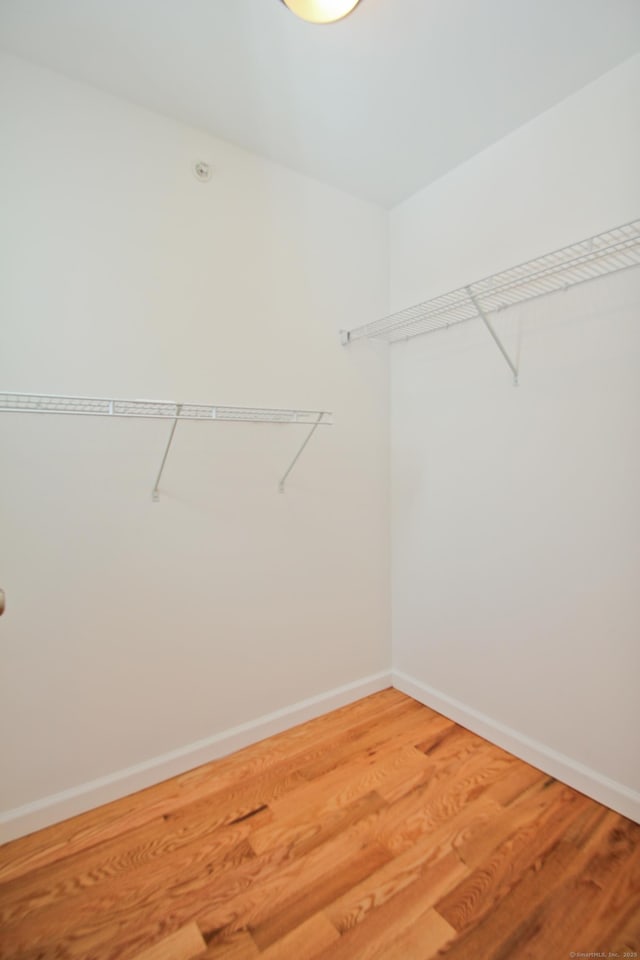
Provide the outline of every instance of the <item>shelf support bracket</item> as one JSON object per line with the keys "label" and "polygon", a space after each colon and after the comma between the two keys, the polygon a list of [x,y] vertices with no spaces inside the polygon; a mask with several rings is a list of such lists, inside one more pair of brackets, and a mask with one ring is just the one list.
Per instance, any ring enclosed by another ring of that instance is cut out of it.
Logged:
{"label": "shelf support bracket", "polygon": [[279,491],[282,495],[285,491],[285,483],[304,450],[310,441],[317,428],[321,423],[325,413],[321,412],[306,437],[279,483]]}
{"label": "shelf support bracket", "polygon": [[478,314],[484,323],[487,329],[497,346],[513,374],[514,380],[514,385],[518,386],[518,369],[510,357],[490,322],[484,311],[473,294],[470,287],[466,286],[466,291]]}
{"label": "shelf support bracket", "polygon": [[173,440],[182,407],[182,405],[178,403],[176,411],[176,416],[173,422],[166,447],[152,493],[152,502],[159,502],[159,486],[162,475],[167,459]]}

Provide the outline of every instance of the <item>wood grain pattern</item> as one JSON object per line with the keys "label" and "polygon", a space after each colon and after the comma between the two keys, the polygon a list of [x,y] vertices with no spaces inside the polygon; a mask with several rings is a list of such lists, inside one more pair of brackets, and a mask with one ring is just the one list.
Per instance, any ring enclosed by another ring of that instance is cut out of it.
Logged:
{"label": "wood grain pattern", "polygon": [[311,960],[322,950],[339,940],[339,933],[323,913],[315,913],[308,920],[284,935],[260,954],[263,960],[290,960],[294,957],[298,960]]}
{"label": "wood grain pattern", "polygon": [[210,946],[204,956],[203,960],[256,960],[260,955],[259,951],[251,935],[245,931],[236,934],[222,942],[215,943]]}
{"label": "wood grain pattern", "polygon": [[[429,837],[420,844],[395,857],[360,883],[354,886],[326,908],[326,913],[342,934],[363,921],[372,912],[410,887],[414,890],[420,890],[420,880],[425,882],[433,902],[456,882],[460,881],[469,871],[453,852],[449,843]],[[395,900],[396,907],[400,901]]]}
{"label": "wood grain pattern", "polygon": [[[477,864],[473,873],[451,893],[436,905],[437,911],[460,933],[477,924],[489,914],[495,905],[501,902],[527,871],[534,866],[561,837],[568,823],[579,811],[586,799],[558,784],[558,790],[546,793],[543,798],[550,804],[545,808],[539,804],[527,804],[523,811],[527,816],[521,822],[520,827],[512,834],[507,819],[498,818],[490,825],[486,835],[496,839],[497,844],[484,859],[472,858],[471,862]],[[464,854],[469,845],[464,842],[457,851],[466,863]],[[506,834],[506,839],[499,843],[502,834]],[[474,847],[475,836],[470,845]],[[484,836],[480,835],[484,846]]]}
{"label": "wood grain pattern", "polygon": [[[367,697],[321,717],[259,742],[215,763],[207,764],[164,782],[4,845],[0,846],[0,881],[8,881],[35,868],[88,848],[115,836],[120,837],[137,826],[186,806],[195,799],[202,799],[209,792],[221,791],[226,786],[236,786],[267,770],[275,770],[279,761],[291,761],[295,769],[297,754],[315,750],[318,755],[330,748],[335,739],[367,728],[374,718]],[[413,701],[391,687],[376,695],[375,721],[383,721],[388,711],[415,709]]]}
{"label": "wood grain pattern", "polygon": [[[453,885],[466,871],[454,852],[439,861],[432,871],[428,870],[423,873],[412,883],[376,909],[369,911],[362,921],[345,932],[337,943],[328,950],[319,954],[320,960],[350,960],[354,957],[364,960],[374,960],[392,950],[397,940],[403,937],[413,925],[420,922],[426,913],[433,914],[432,904],[439,894]],[[454,932],[443,919],[441,926],[447,930],[447,941]]]}
{"label": "wood grain pattern", "polygon": [[391,688],[154,787],[0,848],[0,960],[337,960],[468,960],[547,960],[574,952],[637,952],[640,941],[640,827],[538,771]]}
{"label": "wood grain pattern", "polygon": [[445,944],[455,936],[455,932],[434,909],[430,909],[420,916],[389,943],[380,948],[379,960],[422,960],[426,956],[432,956]]}
{"label": "wood grain pattern", "polygon": [[206,945],[196,924],[190,923],[135,957],[134,960],[191,960],[202,955],[206,950]]}

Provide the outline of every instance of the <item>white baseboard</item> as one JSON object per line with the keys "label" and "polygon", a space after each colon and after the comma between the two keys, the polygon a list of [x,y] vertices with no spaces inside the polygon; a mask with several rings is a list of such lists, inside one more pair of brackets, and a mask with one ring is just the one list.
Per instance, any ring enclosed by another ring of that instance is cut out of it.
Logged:
{"label": "white baseboard", "polygon": [[246,746],[392,685],[396,688],[568,785],[640,823],[640,794],[584,765],[399,671],[375,674],[334,689],[122,770],[10,810],[0,813],[0,843],[9,841],[185,772],[204,763],[227,755]]}
{"label": "white baseboard", "polygon": [[456,722],[551,776],[640,824],[640,793],[611,779],[571,758],[505,725],[451,697],[399,671],[393,671],[392,675],[394,687]]}
{"label": "white baseboard", "polygon": [[200,765],[219,758],[301,723],[391,686],[392,681],[390,672],[381,672],[336,688],[164,754],[135,765],[13,809],[0,813],[0,842],[6,842],[68,818],[190,770]]}

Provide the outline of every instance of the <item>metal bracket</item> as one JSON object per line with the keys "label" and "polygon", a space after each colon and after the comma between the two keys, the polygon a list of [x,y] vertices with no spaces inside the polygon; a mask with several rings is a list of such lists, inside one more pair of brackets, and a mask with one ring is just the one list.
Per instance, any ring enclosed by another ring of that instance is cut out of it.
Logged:
{"label": "metal bracket", "polygon": [[497,346],[512,372],[514,379],[514,385],[518,386],[518,369],[511,359],[482,308],[473,294],[470,287],[468,285],[465,289],[479,316],[482,320]]}
{"label": "metal bracket", "polygon": [[161,478],[172,443],[179,417],[182,409],[182,404],[177,404],[176,416],[173,422],[166,447],[164,454],[152,493],[152,502],[159,502],[159,485]]}
{"label": "metal bracket", "polygon": [[299,449],[279,483],[279,491],[282,495],[285,491],[285,483],[290,474],[313,435],[326,413],[321,412]]}

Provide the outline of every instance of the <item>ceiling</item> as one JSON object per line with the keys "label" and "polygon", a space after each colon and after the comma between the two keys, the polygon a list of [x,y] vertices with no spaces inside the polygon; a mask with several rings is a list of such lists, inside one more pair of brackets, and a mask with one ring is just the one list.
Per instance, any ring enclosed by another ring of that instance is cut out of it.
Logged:
{"label": "ceiling", "polygon": [[315,26],[296,19],[279,0],[0,0],[0,47],[139,104],[198,127],[349,192],[389,208],[625,60],[640,49],[640,0],[363,0],[351,16],[333,25]]}

